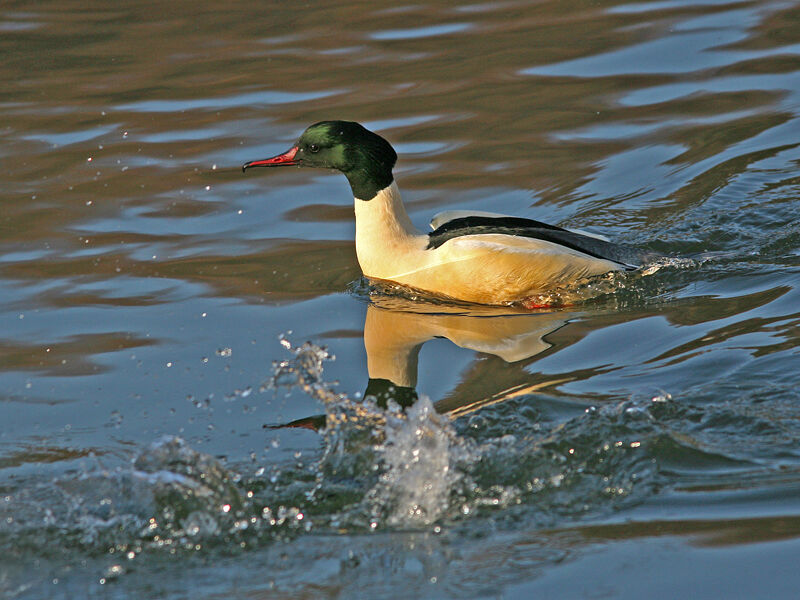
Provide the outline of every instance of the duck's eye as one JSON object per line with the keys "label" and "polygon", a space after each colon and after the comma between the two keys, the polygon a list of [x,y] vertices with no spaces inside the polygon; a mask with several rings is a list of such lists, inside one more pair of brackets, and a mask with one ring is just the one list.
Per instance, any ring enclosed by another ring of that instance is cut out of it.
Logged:
{"label": "duck's eye", "polygon": [[311,144],[308,148],[311,153],[315,153],[319,152],[320,148],[319,146],[315,144]]}

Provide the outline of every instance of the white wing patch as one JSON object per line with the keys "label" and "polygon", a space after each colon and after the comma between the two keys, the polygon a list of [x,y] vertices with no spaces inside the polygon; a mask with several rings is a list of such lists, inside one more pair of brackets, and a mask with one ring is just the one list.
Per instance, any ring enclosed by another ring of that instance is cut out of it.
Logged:
{"label": "white wing patch", "polygon": [[472,217],[490,217],[494,218],[503,217],[510,217],[510,215],[483,211],[457,210],[450,210],[438,213],[431,219],[430,224],[431,229],[434,230],[446,223],[459,218]]}
{"label": "white wing patch", "polygon": [[603,235],[586,231],[584,230],[572,228],[565,228],[567,231],[588,237],[594,238],[603,241],[608,242],[612,242],[609,238]]}

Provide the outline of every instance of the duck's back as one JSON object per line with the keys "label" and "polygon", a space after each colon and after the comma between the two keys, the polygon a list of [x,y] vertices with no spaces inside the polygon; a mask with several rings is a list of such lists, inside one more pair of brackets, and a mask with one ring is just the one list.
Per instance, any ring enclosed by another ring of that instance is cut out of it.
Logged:
{"label": "duck's back", "polygon": [[[654,257],[649,253],[627,245],[613,243],[604,238],[562,228],[531,219],[486,213],[478,213],[444,220],[446,213],[433,218],[437,228],[429,234],[429,248],[437,248],[449,241],[463,237],[479,237],[485,235],[503,235],[549,242],[570,251],[581,253],[593,258],[616,263],[618,269],[633,270],[639,268]],[[458,215],[463,213],[455,212],[450,214]],[[552,247],[551,251],[558,250]]]}

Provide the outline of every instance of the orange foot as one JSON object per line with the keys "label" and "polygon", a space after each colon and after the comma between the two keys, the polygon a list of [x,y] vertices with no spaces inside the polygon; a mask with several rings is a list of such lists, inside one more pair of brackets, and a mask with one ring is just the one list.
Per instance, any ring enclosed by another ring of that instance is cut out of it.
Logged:
{"label": "orange foot", "polygon": [[541,298],[531,298],[524,300],[520,303],[522,307],[528,310],[543,309],[548,309],[563,308],[575,306],[572,304],[555,301],[548,302]]}

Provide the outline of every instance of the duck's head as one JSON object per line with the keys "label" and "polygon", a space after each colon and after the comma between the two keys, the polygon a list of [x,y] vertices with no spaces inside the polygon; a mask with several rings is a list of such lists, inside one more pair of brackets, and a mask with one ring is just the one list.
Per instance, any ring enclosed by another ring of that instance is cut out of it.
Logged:
{"label": "duck's head", "polygon": [[339,170],[348,178],[355,198],[368,201],[375,196],[378,191],[390,185],[393,180],[392,170],[397,158],[395,151],[384,138],[368,130],[358,123],[345,121],[324,121],[315,124],[306,129],[292,148],[281,154],[270,158],[248,162],[243,167],[243,171],[252,167],[265,167],[294,166],[328,168]]}

